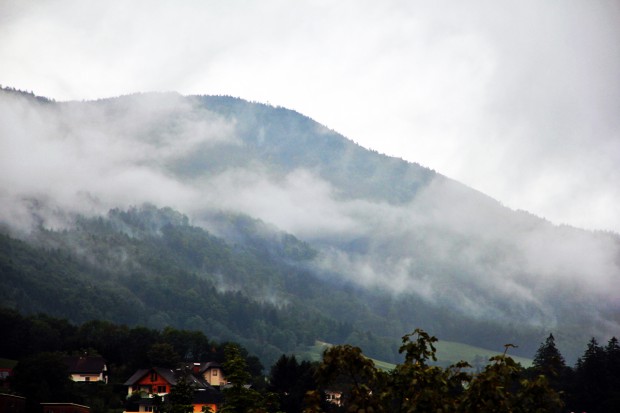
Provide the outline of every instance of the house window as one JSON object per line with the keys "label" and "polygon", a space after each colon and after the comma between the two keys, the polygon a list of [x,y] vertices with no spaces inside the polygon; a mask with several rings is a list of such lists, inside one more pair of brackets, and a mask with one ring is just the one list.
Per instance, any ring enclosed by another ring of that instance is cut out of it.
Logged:
{"label": "house window", "polygon": [[218,375],[218,371],[217,370],[213,370],[212,374],[213,376],[217,376]]}
{"label": "house window", "polygon": [[157,373],[155,372],[151,372],[151,381],[153,382],[157,381]]}
{"label": "house window", "polygon": [[166,386],[164,385],[162,386],[158,386],[157,389],[157,393],[166,393]]}

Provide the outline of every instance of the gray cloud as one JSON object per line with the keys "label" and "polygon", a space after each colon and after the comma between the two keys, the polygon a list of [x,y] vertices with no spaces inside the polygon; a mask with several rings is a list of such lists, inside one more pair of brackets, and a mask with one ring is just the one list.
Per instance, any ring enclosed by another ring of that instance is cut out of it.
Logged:
{"label": "gray cloud", "polygon": [[[0,160],[0,195],[2,199],[1,220],[11,222],[22,222],[29,217],[23,203],[35,198],[51,211],[69,211],[88,214],[104,212],[115,206],[125,207],[140,202],[151,202],[180,208],[193,202],[199,195],[196,189],[173,177],[165,168],[166,164],[197,148],[223,143],[238,144],[233,135],[235,125],[203,110],[189,110],[191,105],[174,94],[123,97],[122,104],[111,107],[103,101],[84,104],[34,105],[21,97],[3,94],[0,104]],[[47,214],[46,225],[51,226],[54,214]]]}
{"label": "gray cloud", "polygon": [[615,46],[620,34],[620,7],[614,1],[566,2],[512,1],[437,2],[403,1],[282,2],[277,0],[245,3],[187,1],[177,5],[159,1],[114,1],[85,5],[78,0],[47,2],[5,2],[1,3],[0,82],[60,99],[94,98],[150,90],[175,90],[182,93],[229,94],[293,108],[316,119],[365,146],[426,165],[493,196],[511,207],[528,210],[556,221],[592,228],[620,230],[620,221],[610,206],[618,203],[620,113],[620,50]]}
{"label": "gray cloud", "polygon": [[[612,286],[618,284],[619,236],[559,227],[525,212],[515,213],[494,200],[439,175],[420,191],[410,203],[400,204],[342,197],[338,188],[321,178],[317,170],[300,168],[280,174],[257,162],[191,178],[177,174],[169,165],[184,161],[193,152],[207,151],[220,145],[244,145],[236,130],[240,120],[225,119],[174,93],[125,96],[114,102],[104,101],[50,105],[29,103],[25,98],[1,94],[0,108],[0,220],[21,228],[34,224],[33,213],[48,227],[57,228],[70,223],[73,214],[101,214],[113,207],[125,207],[146,202],[173,207],[189,215],[193,222],[209,227],[208,212],[221,209],[241,212],[260,218],[319,246],[318,264],[323,269],[366,287],[378,287],[398,294],[411,293],[426,300],[481,318],[517,321],[536,326],[554,329],[558,323],[591,323],[591,334],[615,334],[620,324],[613,312],[620,295]],[[319,127],[320,133],[332,133]]]}
{"label": "gray cloud", "polygon": [[[133,2],[111,1],[85,5],[81,1],[0,2],[0,83],[60,99],[96,98],[150,90],[175,90],[183,93],[228,94],[294,108],[367,147],[423,164],[487,193],[512,208],[527,210],[558,223],[620,231],[620,219],[613,206],[620,204],[620,49],[615,45],[620,37],[620,7],[614,2],[478,1],[470,2],[295,2],[270,1],[245,3],[243,7],[229,2]],[[236,145],[235,124],[207,112],[186,112],[188,103],[169,93],[132,106],[134,97],[126,97],[127,106],[110,121],[104,102],[36,110],[22,103],[0,101],[0,221],[31,225],[31,211],[46,207],[45,225],[57,228],[67,223],[67,212],[94,214],[142,202],[170,205],[199,220],[205,208],[227,208],[251,214],[322,246],[337,239],[341,248],[324,248],[321,253],[323,267],[364,285],[407,291],[481,317],[514,318],[550,328],[559,322],[597,320],[594,330],[617,333],[618,278],[618,240],[614,236],[559,228],[522,212],[518,220],[505,218],[510,212],[491,199],[462,197],[443,180],[437,180],[405,207],[361,200],[342,201],[333,187],[311,170],[300,169],[276,178],[258,163],[194,179],[178,179],[165,165],[192,151],[222,143]],[[176,112],[176,124],[160,123]],[[477,272],[457,270],[476,266]]]}

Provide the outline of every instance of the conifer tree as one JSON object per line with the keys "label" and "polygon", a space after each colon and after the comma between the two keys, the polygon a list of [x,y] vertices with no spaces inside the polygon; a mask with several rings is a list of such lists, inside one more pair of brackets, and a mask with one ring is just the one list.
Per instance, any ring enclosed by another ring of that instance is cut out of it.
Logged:
{"label": "conifer tree", "polygon": [[586,411],[592,413],[604,412],[602,404],[608,397],[608,386],[609,384],[607,374],[605,349],[599,345],[597,340],[593,337],[588,344],[587,348],[583,356],[578,359],[576,370],[576,379],[574,395],[574,401],[575,407],[582,411]]}
{"label": "conifer tree", "polygon": [[555,339],[552,333],[540,346],[537,351],[533,361],[534,368],[549,378],[559,376],[566,367],[565,359],[555,345]]}

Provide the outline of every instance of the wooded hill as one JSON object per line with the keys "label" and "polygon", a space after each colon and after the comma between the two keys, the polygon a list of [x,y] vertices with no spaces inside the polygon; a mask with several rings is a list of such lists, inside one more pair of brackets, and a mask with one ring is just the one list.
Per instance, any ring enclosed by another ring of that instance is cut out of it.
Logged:
{"label": "wooded hill", "polygon": [[[352,343],[363,347],[368,355],[390,362],[397,362],[397,342],[389,333],[408,323],[402,315],[413,310],[433,314],[423,303],[394,300],[388,295],[366,291],[350,283],[332,282],[315,274],[307,265],[317,253],[309,245],[286,233],[274,232],[261,222],[244,216],[220,215],[220,223],[228,222],[230,233],[235,232],[239,243],[230,244],[202,229],[189,225],[186,217],[173,210],[145,206],[126,211],[112,210],[106,218],[77,218],[75,228],[56,231],[41,229],[30,234],[27,242],[0,234],[0,271],[5,295],[4,304],[27,314],[42,313],[80,323],[95,319],[159,329],[169,326],[199,331],[216,340],[240,342],[268,364],[284,353],[303,353],[318,340],[334,343]],[[482,330],[486,326],[469,323],[462,326],[464,337]],[[375,313],[381,306],[387,318]],[[447,323],[456,317],[445,315]],[[443,358],[444,363],[455,361]]]}
{"label": "wooded hill", "polygon": [[553,224],[525,212],[506,209],[499,202],[424,167],[364,149],[339,134],[294,111],[222,96],[183,96],[173,93],[148,93],[88,102],[58,102],[5,88],[0,93],[0,126],[3,176],[10,180],[0,193],[0,221],[3,225],[0,271],[6,305],[25,313],[43,311],[78,322],[96,318],[137,325],[199,329],[211,337],[239,341],[268,363],[282,352],[296,351],[319,340],[335,343],[347,342],[361,346],[368,355],[387,361],[395,360],[400,334],[418,326],[435,333],[439,338],[500,351],[507,341],[520,345],[516,354],[530,357],[538,343],[552,331],[569,359],[574,361],[592,335],[606,341],[620,329],[617,291],[609,287],[619,282],[620,240],[617,234],[585,231]]}

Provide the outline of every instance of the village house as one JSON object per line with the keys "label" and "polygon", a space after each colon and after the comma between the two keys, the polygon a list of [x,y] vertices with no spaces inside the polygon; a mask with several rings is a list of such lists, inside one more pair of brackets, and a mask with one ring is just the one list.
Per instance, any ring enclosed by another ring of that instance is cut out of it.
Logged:
{"label": "village house", "polygon": [[0,413],[25,413],[25,406],[26,398],[19,396],[10,394],[0,393]]}
{"label": "village house", "polygon": [[325,394],[326,401],[337,406],[342,406],[342,392],[340,391],[331,390],[327,390],[326,389]]}
{"label": "village house", "polygon": [[74,382],[103,382],[107,384],[108,380],[108,371],[105,359],[100,356],[66,356],[64,360],[71,378]]}
{"label": "village house", "polygon": [[172,387],[177,381],[174,372],[170,369],[156,367],[149,369],[141,369],[135,372],[124,384],[128,389],[128,396],[139,394],[147,398],[151,398],[155,395],[163,396],[169,393]]}
{"label": "village house", "polygon": [[[178,376],[182,373],[179,371],[174,371],[170,369],[154,367],[149,369],[141,369],[135,372],[124,384],[128,389],[127,397],[128,401],[125,412],[150,412],[154,411],[158,402],[165,402],[169,394],[178,381]],[[194,389],[193,411],[197,413],[202,412],[204,408],[210,408],[213,412],[217,412],[223,398],[221,393],[200,375],[197,377],[193,371],[185,374],[184,379],[188,381]],[[160,395],[161,399],[153,397]]]}
{"label": "village house", "polygon": [[[216,362],[205,362],[207,363],[202,363],[196,366],[199,363],[195,363],[195,368],[198,367],[198,375],[202,376],[211,386],[223,386],[227,384],[222,368],[221,364]],[[196,369],[194,369],[194,374],[196,374]]]}
{"label": "village house", "polygon": [[13,368],[17,365],[17,361],[15,360],[0,358],[0,388],[8,388],[9,386],[8,380],[13,374]]}

